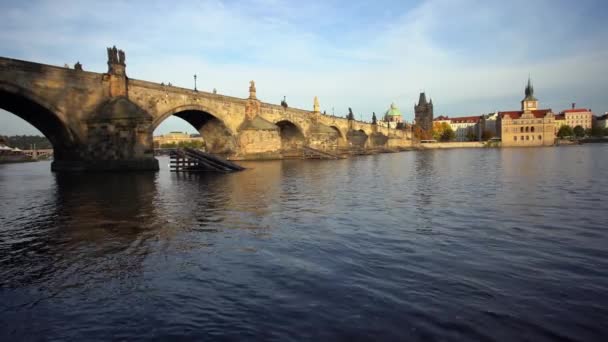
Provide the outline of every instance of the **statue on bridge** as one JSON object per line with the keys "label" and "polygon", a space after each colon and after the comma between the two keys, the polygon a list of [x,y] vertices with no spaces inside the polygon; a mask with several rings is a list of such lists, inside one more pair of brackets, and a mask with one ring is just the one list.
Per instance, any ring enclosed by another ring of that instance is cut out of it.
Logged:
{"label": "statue on bridge", "polygon": [[118,63],[124,65],[125,65],[125,54],[123,50],[118,50]]}
{"label": "statue on bridge", "polygon": [[288,105],[286,101],[286,96],[284,96],[284,98],[281,102],[281,106],[285,108],[288,108]]}
{"label": "statue on bridge", "polygon": [[256,99],[256,90],[255,83],[252,79],[250,82],[249,93],[250,93],[249,98],[252,99]]}
{"label": "statue on bridge", "polygon": [[108,64],[118,64],[125,65],[125,54],[123,50],[118,50],[115,45],[111,48],[107,47],[108,60]]}
{"label": "statue on bridge", "polygon": [[74,66],[74,69],[78,71],[83,71],[83,69],[82,64],[78,61],[77,61]]}
{"label": "statue on bridge", "polygon": [[314,99],[313,110],[315,113],[319,113],[320,112],[320,108],[319,101],[317,96],[315,96]]}
{"label": "statue on bridge", "polygon": [[373,125],[377,125],[377,118],[375,112],[373,112],[372,119],[372,123]]}
{"label": "statue on bridge", "polygon": [[350,107],[348,108],[349,112],[348,117],[347,115],[348,120],[355,120],[354,115],[351,108]]}

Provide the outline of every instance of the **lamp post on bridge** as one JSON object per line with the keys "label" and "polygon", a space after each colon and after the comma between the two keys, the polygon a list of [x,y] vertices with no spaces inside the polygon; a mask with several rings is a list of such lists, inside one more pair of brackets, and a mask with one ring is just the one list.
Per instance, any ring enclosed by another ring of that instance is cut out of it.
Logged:
{"label": "lamp post on bridge", "polygon": [[198,75],[194,74],[194,90],[195,92],[199,91],[197,89],[197,76]]}

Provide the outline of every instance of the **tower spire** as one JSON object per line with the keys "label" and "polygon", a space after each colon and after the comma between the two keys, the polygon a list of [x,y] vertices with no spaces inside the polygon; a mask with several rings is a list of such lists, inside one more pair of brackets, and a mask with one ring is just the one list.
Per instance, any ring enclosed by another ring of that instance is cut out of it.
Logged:
{"label": "tower spire", "polygon": [[529,74],[528,80],[527,87],[526,85],[525,93],[526,97],[531,96],[533,96],[534,92],[533,86],[531,80],[530,76]]}

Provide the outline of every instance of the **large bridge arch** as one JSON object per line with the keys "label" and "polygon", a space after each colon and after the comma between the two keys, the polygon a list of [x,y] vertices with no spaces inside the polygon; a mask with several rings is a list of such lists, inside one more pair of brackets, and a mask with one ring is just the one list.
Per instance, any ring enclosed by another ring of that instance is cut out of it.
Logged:
{"label": "large bridge arch", "polygon": [[19,86],[0,81],[0,108],[5,110],[21,118],[39,130],[51,143],[54,149],[54,160],[66,161],[79,159],[78,151],[79,141],[77,134],[72,131],[69,125],[65,120],[61,111],[33,93]]}
{"label": "large bridge arch", "polygon": [[155,130],[163,121],[172,116],[178,117],[189,123],[200,133],[204,140],[207,151],[211,153],[225,155],[235,154],[237,145],[235,135],[226,124],[219,116],[215,115],[207,108],[201,105],[186,105],[174,108],[159,116],[153,121],[152,130]]}
{"label": "large bridge arch", "polygon": [[281,150],[294,150],[303,147],[306,143],[306,138],[303,130],[301,126],[287,119],[280,119],[273,123],[279,127],[279,132],[281,140]]}

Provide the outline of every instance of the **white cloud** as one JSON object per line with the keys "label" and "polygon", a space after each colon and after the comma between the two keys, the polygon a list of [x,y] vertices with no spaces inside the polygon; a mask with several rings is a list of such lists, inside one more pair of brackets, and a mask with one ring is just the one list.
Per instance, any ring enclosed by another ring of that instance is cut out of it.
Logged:
{"label": "white cloud", "polygon": [[[569,94],[573,98],[588,99],[590,105],[599,111],[608,109],[608,99],[587,96],[607,87],[606,72],[606,28],[577,32],[589,21],[582,9],[586,6],[544,0],[531,3],[520,1],[509,2],[428,0],[409,8],[393,8],[367,14],[369,3],[296,2],[273,0],[258,0],[240,3],[218,1],[152,2],[144,4],[131,2],[55,2],[47,1],[25,4],[23,9],[10,8],[0,25],[0,46],[12,46],[10,52],[16,57],[60,64],[80,59],[88,70],[105,71],[105,47],[115,43],[127,52],[128,73],[131,77],[191,87],[193,73],[199,74],[199,88],[210,90],[215,87],[222,93],[245,98],[249,79],[255,79],[261,100],[278,103],[285,94],[291,107],[311,108],[313,96],[319,96],[323,109],[345,115],[348,107],[370,119],[372,110],[379,114],[394,100],[410,120],[419,91],[426,90],[433,99],[439,114],[468,115],[500,109],[517,108],[528,72],[532,74],[541,102],[557,110],[572,100],[557,98],[554,94]],[[354,17],[354,13],[364,13],[363,17]],[[561,20],[568,13],[570,20]]]}

